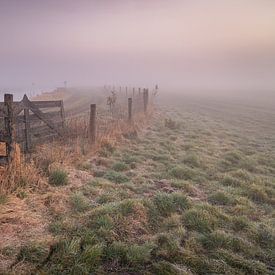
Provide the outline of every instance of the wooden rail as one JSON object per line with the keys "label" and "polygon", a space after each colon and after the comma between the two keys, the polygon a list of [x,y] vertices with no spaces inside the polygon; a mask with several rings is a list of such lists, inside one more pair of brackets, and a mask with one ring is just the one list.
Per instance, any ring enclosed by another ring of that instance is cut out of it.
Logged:
{"label": "wooden rail", "polygon": [[[4,102],[0,102],[0,118],[5,122],[0,125],[0,143],[5,143],[6,149],[6,154],[1,156],[0,157],[0,164],[10,163],[12,161],[14,153],[15,143],[19,143],[24,152],[30,152],[34,144],[40,143],[45,140],[58,136],[62,136],[63,132],[65,118],[64,113],[63,100],[53,101],[30,101],[25,94],[22,101],[17,102],[13,101],[13,94],[4,94]],[[59,108],[59,111],[51,111],[52,108]],[[46,111],[41,111],[42,108]]]}
{"label": "wooden rail", "polygon": [[[30,101],[26,94],[20,102],[13,101],[13,94],[4,94],[4,102],[0,102],[0,146],[4,144],[5,150],[5,154],[0,155],[0,165],[8,164],[13,160],[15,149],[15,144],[18,143],[23,151],[27,153],[32,151],[34,145],[42,143],[57,137],[64,137],[65,117],[64,106],[62,100],[52,101]],[[112,120],[125,118],[132,125],[136,113],[143,112],[147,115],[149,99],[149,89],[143,89],[143,94],[141,88],[131,88],[125,87],[126,99],[123,95],[120,100],[123,106],[115,106],[116,98],[115,87],[111,87],[111,97],[114,101],[112,107],[109,111],[109,115]],[[88,136],[91,144],[95,144],[97,135],[97,126],[99,130],[102,125],[97,125],[97,109],[96,104],[90,104],[90,112]],[[122,91],[122,87],[119,87],[121,94],[124,95]],[[101,113],[98,118],[105,114]],[[113,115],[116,110],[118,114]],[[128,97],[131,93],[133,97]]]}

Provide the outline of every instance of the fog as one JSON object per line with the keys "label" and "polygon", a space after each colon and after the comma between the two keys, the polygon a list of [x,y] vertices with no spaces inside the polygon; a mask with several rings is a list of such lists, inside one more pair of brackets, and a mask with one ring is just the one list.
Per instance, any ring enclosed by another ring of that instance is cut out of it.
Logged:
{"label": "fog", "polygon": [[261,94],[272,95],[275,89],[275,0],[159,0],[121,0],[117,1],[103,0],[49,0],[45,1],[29,0],[0,0],[0,90],[24,91],[28,90],[48,90],[61,85],[66,80],[69,86],[91,86],[109,84],[113,85],[152,86],[158,83],[163,91],[175,91],[208,94]]}

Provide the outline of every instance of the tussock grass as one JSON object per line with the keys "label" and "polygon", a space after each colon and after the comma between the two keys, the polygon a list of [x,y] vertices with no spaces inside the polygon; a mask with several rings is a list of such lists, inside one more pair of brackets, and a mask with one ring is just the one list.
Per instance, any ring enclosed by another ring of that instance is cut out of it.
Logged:
{"label": "tussock grass", "polygon": [[66,171],[59,169],[57,170],[51,171],[49,177],[49,184],[56,186],[68,185],[68,176]]}
{"label": "tussock grass", "polygon": [[196,167],[197,167],[197,168],[201,166],[201,161],[197,155],[193,153],[190,153],[186,155],[183,159],[183,163],[193,168]]}
{"label": "tussock grass", "polygon": [[88,199],[80,192],[77,192],[71,196],[71,201],[72,209],[76,212],[83,212],[89,208],[91,204],[90,203]]}
{"label": "tussock grass", "polygon": [[177,179],[189,180],[194,178],[196,174],[194,170],[190,168],[182,166],[175,166],[169,170],[169,175]]}
{"label": "tussock grass", "polygon": [[189,209],[184,215],[183,222],[184,220],[184,225],[190,230],[195,230],[199,232],[210,232],[218,226],[218,222],[217,218],[206,210],[200,209]]}
{"label": "tussock grass", "polygon": [[119,172],[114,171],[110,170],[105,173],[104,178],[107,179],[112,182],[120,184],[120,183],[124,183],[129,181],[129,178],[125,175]]}
{"label": "tussock grass", "polygon": [[[272,274],[275,240],[273,227],[274,219],[274,170],[269,162],[274,151],[270,138],[265,138],[265,146],[257,147],[266,133],[262,131],[257,140],[258,133],[249,128],[249,135],[244,135],[246,125],[240,126],[242,120],[229,119],[227,115],[215,119],[216,112],[211,113],[211,108],[201,109],[199,114],[186,104],[184,108],[180,108],[176,115],[170,115],[180,124],[180,128],[171,129],[163,124],[163,117],[158,117],[155,122],[137,137],[127,141],[125,145],[119,146],[113,141],[114,133],[102,141],[104,150],[97,149],[103,156],[88,161],[92,166],[88,172],[82,173],[86,176],[80,187],[72,185],[63,189],[68,189],[68,202],[58,215],[49,213],[51,220],[49,231],[55,238],[48,244],[41,245],[43,253],[38,249],[28,249],[30,255],[19,263],[36,273],[68,274]],[[54,163],[49,163],[47,173],[53,171]],[[75,164],[86,163],[85,159],[79,158]],[[101,177],[91,180],[93,174]],[[61,188],[51,188],[60,193]],[[32,260],[37,254],[37,261]]]}
{"label": "tussock grass", "polygon": [[158,193],[154,198],[153,202],[158,212],[163,216],[167,216],[172,213],[179,211],[182,211],[190,207],[190,203],[186,196],[180,193],[174,193],[170,194],[164,193]]}
{"label": "tussock grass", "polygon": [[128,168],[127,164],[126,164],[123,162],[117,162],[113,164],[112,169],[115,171],[119,172],[123,171],[128,170]]}
{"label": "tussock grass", "polygon": [[228,194],[222,191],[218,191],[210,195],[208,199],[211,203],[219,205],[230,205],[234,203],[234,199]]}
{"label": "tussock grass", "polygon": [[8,202],[8,198],[7,195],[3,195],[5,194],[1,195],[0,196],[0,205],[2,205]]}

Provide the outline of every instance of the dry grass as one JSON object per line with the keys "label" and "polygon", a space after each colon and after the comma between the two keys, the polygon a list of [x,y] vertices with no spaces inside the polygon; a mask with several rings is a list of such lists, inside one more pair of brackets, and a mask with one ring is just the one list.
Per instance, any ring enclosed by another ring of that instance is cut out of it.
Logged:
{"label": "dry grass", "polygon": [[[37,252],[38,247],[50,247],[53,241],[53,237],[49,230],[49,224],[58,224],[60,217],[71,214],[70,210],[73,206],[80,214],[90,208],[90,204],[81,202],[86,198],[77,192],[92,181],[93,177],[90,172],[80,171],[75,168],[76,164],[88,159],[92,159],[99,154],[112,152],[122,142],[126,144],[132,139],[136,138],[138,132],[148,125],[154,111],[149,108],[147,116],[140,114],[135,114],[132,125],[125,119],[101,116],[98,122],[100,126],[97,133],[97,141],[95,145],[91,145],[88,138],[88,114],[68,120],[67,125],[68,132],[63,140],[56,140],[50,143],[38,146],[34,152],[25,160],[17,148],[15,160],[10,166],[1,170],[0,187],[1,200],[0,223],[1,238],[0,245],[0,273],[9,270],[18,270],[27,273],[32,269],[32,265],[28,265],[25,258]],[[49,186],[48,177],[58,169],[63,169],[68,175],[68,186]],[[123,220],[127,230],[133,231],[133,239],[138,230],[142,230],[143,226],[134,217],[129,220]],[[128,253],[129,260],[134,262],[140,261],[135,255],[135,250],[143,249],[135,246]],[[45,94],[36,99],[41,100],[53,99]],[[55,99],[59,99],[64,95],[61,93],[56,95]],[[28,250],[34,242],[36,248]],[[137,215],[143,215],[137,207]],[[21,254],[16,254],[21,247]],[[36,244],[39,244],[37,249]]]}

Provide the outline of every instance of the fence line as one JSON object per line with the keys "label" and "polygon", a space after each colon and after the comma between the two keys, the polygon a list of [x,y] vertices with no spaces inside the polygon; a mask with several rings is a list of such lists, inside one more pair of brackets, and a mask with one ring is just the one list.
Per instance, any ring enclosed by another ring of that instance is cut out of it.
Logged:
{"label": "fence line", "polygon": [[134,118],[141,113],[147,114],[149,99],[149,90],[144,88],[142,93],[140,88],[132,88],[132,93],[129,87],[125,87],[125,94],[122,87],[119,87],[119,94],[114,87],[105,87],[106,91],[111,95],[107,97],[106,104],[107,108],[102,108],[91,102],[89,111],[80,113],[79,115],[72,117],[65,117],[64,104],[62,100],[52,101],[30,101],[25,94],[21,102],[13,102],[13,94],[5,94],[4,98],[4,102],[0,102],[0,145],[5,146],[5,153],[3,156],[0,149],[0,165],[11,163],[13,159],[15,143],[20,144],[21,150],[26,153],[31,152],[35,145],[50,141],[58,137],[64,139],[71,137],[77,137],[81,136],[88,139],[90,144],[95,144],[98,138],[103,135],[111,131],[115,125],[118,125],[119,121],[126,121],[130,124],[134,123]]}

